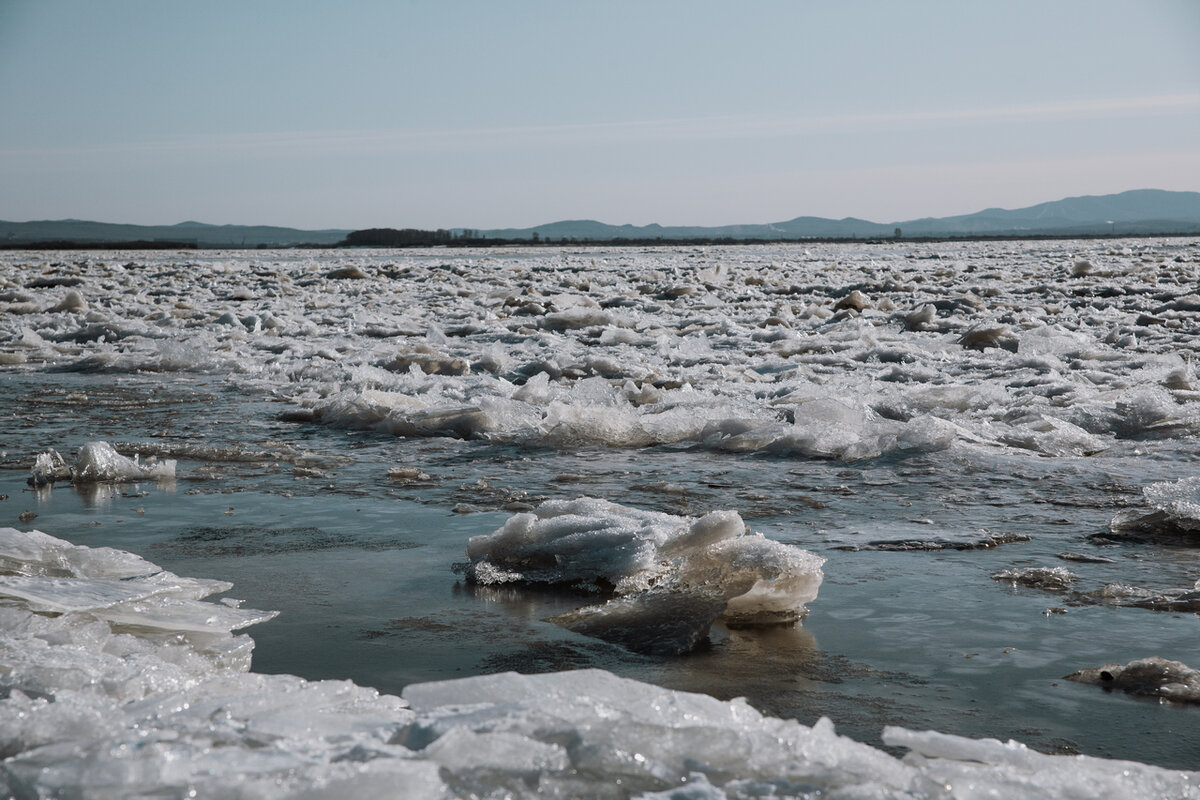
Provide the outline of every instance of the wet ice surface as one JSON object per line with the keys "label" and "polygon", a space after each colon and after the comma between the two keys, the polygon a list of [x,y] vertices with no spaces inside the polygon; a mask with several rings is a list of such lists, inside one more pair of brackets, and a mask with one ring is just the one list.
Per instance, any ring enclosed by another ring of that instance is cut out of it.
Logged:
{"label": "wet ice surface", "polygon": [[997,793],[1019,792],[1023,797],[1196,797],[1200,772],[1174,772],[1136,763],[1038,754],[1019,745],[888,727],[883,740],[911,752],[903,761],[835,733],[827,718],[810,726],[764,716],[746,703],[672,691],[595,669],[530,676],[508,673],[409,685],[400,699],[342,681],[308,682],[294,676],[248,673],[250,640],[232,632],[271,615],[201,601],[229,584],[182,578],[119,549],[79,547],[36,531],[0,528],[0,689],[0,745],[7,757],[0,766],[0,789],[9,796],[415,797],[672,797],[975,797],[980,783]]}
{"label": "wet ice surface", "polygon": [[[1195,457],[1194,298],[1200,250],[1191,240],[1141,242],[781,247],[649,250],[192,254],[9,254],[0,275],[0,389],[4,394],[0,521],[86,544],[132,550],[178,574],[232,581],[249,606],[284,612],[254,629],[256,671],[355,681],[397,695],[410,683],[514,669],[523,672],[596,667],[667,687],[747,699],[762,712],[811,725],[824,714],[845,734],[880,747],[886,724],[1021,741],[1046,752],[1074,752],[1195,768],[1194,710],[1064,681],[1072,671],[1156,656],[1197,666],[1194,596],[1200,565],[1188,520]],[[686,518],[728,509],[769,539],[826,557],[819,594],[800,627],[762,630],[711,628],[708,644],[684,658],[648,655],[546,622],[596,600],[582,593],[464,584],[449,568],[466,557],[467,542],[548,501],[583,497]],[[103,439],[127,456],[177,461],[174,479],[23,491],[37,455],[54,448],[70,463],[84,444]],[[1063,589],[1037,583],[1060,567],[1073,576]],[[352,266],[368,278],[327,277]]]}
{"label": "wet ice surface", "polygon": [[809,552],[750,532],[736,511],[712,511],[698,519],[645,511],[591,497],[567,502],[548,500],[531,513],[516,514],[491,535],[471,537],[466,548],[469,561],[455,567],[477,585],[561,586],[605,596],[598,602],[550,619],[570,630],[621,644],[637,652],[673,655],[688,653],[708,638],[710,626],[719,619],[731,627],[755,627],[797,623],[807,612],[804,604],[816,598],[824,559]]}
{"label": "wet ice surface", "polygon": [[1112,664],[1103,667],[1080,670],[1066,677],[1066,679],[1113,689],[1118,688],[1133,694],[1161,697],[1170,701],[1195,703],[1200,701],[1200,672],[1181,663],[1156,657],[1135,660],[1126,665]]}

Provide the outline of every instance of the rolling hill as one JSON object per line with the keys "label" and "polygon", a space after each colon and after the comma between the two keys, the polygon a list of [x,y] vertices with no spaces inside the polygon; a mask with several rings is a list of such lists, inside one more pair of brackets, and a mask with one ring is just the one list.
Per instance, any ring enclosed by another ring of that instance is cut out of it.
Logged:
{"label": "rolling hill", "polygon": [[[892,238],[898,228],[904,237],[1021,236],[1200,234],[1200,193],[1145,189],[1100,196],[1072,197],[1018,209],[991,208],[970,214],[938,218],[923,218],[882,223],[855,218],[833,219],[805,216],[775,223],[714,226],[613,225],[593,220],[566,220],[525,228],[472,230],[472,237],[503,240],[584,241],[644,240],[755,240]],[[331,246],[342,242],[351,231],[339,229],[311,230],[266,226],[212,225],[191,221],[169,226],[148,226],[94,222],[70,219],[54,221],[0,222],[0,246],[13,247],[50,242],[71,242],[90,245],[136,242],[189,245],[202,248],[293,247],[305,244]],[[461,237],[465,229],[457,228],[452,233]]]}

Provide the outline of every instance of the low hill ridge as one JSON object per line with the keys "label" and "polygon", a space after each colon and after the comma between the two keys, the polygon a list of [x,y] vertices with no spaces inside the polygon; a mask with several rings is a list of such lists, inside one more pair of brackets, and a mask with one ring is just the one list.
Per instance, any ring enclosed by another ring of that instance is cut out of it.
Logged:
{"label": "low hill ridge", "polygon": [[[1018,209],[988,208],[971,214],[880,223],[853,217],[834,219],[802,215],[786,221],[718,226],[614,225],[590,219],[564,220],[532,227],[483,230],[461,228],[440,232],[459,238],[505,240],[582,240],[586,241],[631,240],[778,240],[816,238],[892,238],[898,229],[904,237],[1025,236],[1200,234],[1200,193],[1142,189],[1106,195],[1070,197]],[[42,242],[70,242],[95,245],[107,242],[154,242],[187,244],[200,247],[291,247],[305,244],[331,246],[343,242],[353,231],[340,229],[310,230],[271,226],[213,225],[190,220],[167,226],[145,226],[67,219],[23,222],[0,222],[0,246],[11,247]]]}

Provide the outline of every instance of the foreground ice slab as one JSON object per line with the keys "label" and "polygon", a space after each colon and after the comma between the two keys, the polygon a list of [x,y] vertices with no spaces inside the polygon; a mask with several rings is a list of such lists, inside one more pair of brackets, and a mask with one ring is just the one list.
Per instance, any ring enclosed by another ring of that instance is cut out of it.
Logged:
{"label": "foreground ice slab", "polygon": [[794,546],[783,544],[750,532],[736,511],[715,511],[695,519],[633,508],[594,498],[581,498],[570,501],[550,501],[529,513],[516,514],[493,534],[471,538],[466,552],[471,561],[461,567],[470,580],[486,585],[504,583],[561,585],[612,595],[616,598],[553,619],[571,630],[617,642],[640,652],[683,653],[695,647],[718,617],[735,626],[794,623],[807,613],[804,604],[815,599],[821,581],[824,558]]}
{"label": "foreground ice slab", "polygon": [[1050,798],[1200,798],[1200,773],[1176,772],[1135,763],[1037,754],[1021,745],[888,728],[884,740],[912,751],[902,760],[836,734],[827,719],[812,727],[763,716],[745,703],[662,689],[595,670],[527,676],[511,673],[408,686],[403,700],[343,681],[308,682],[294,676],[247,673],[250,640],[230,632],[270,615],[202,601],[230,584],[177,577],[134,555],[106,548],[82,548],[41,533],[0,530],[0,797],[456,798],[481,797],[544,798],[904,798],[908,800],[995,797]]}

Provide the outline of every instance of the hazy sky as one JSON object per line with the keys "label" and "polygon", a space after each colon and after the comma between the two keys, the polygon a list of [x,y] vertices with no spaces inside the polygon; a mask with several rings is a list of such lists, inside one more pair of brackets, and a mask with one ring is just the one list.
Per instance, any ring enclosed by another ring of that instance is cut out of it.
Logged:
{"label": "hazy sky", "polygon": [[1200,190],[1200,3],[1195,0],[822,0],[782,2],[529,1],[319,2],[248,0],[0,0],[0,220],[79,218],[157,225],[187,220],[316,228],[529,226],[561,219],[592,218],[612,223],[715,224],[781,221],[804,215],[895,221],[1140,188]]}

